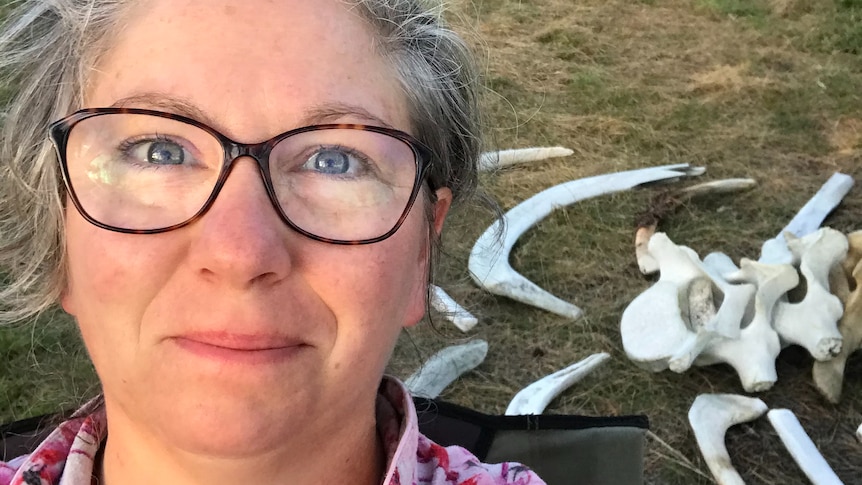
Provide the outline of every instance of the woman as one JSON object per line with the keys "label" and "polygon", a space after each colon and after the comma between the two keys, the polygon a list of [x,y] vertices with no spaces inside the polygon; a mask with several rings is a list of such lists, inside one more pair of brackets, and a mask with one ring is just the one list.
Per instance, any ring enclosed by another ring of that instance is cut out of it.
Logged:
{"label": "woman", "polygon": [[172,483],[541,484],[531,471],[515,464],[482,465],[462,449],[443,449],[418,434],[412,401],[402,385],[382,374],[401,328],[416,324],[425,312],[430,258],[450,205],[466,196],[475,183],[475,161],[478,155],[475,84],[463,44],[419,1],[179,0],[38,0],[21,5],[0,39],[4,72],[11,73],[18,92],[4,120],[2,257],[12,282],[5,290],[6,319],[22,318],[58,301],[76,320],[102,385],[103,397],[65,423],[32,454],[0,466],[0,483]]}

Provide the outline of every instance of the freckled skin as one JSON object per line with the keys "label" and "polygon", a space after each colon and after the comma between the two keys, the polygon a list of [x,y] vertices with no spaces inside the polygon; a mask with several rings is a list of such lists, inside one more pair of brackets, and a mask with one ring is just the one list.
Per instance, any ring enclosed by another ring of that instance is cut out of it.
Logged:
{"label": "freckled skin", "polygon": [[[347,463],[340,443],[366,444],[372,456],[352,456],[351,460],[374,462],[374,401],[377,385],[401,327],[415,324],[423,315],[429,234],[421,196],[400,230],[387,240],[366,246],[337,246],[314,241],[293,232],[281,222],[267,198],[254,161],[239,160],[208,214],[188,226],[162,234],[138,235],[109,232],[87,223],[72,207],[66,213],[69,282],[61,304],[77,320],[104,389],[109,425],[105,472],[137,470],[139,483],[151,483],[152,463],[160,463],[159,477],[197,476],[193,464],[212,471],[211,484],[234,479],[231,473],[252,462],[260,478],[273,478],[297,463],[341,479],[339,467],[313,461],[322,452],[333,463]],[[306,113],[324,102],[354,103],[396,129],[411,132],[404,98],[389,66],[374,53],[368,27],[339,1],[257,1],[229,4],[221,0],[151,0],[134,7],[115,45],[100,61],[88,86],[85,107],[107,107],[128,96],[157,92],[191,103],[207,116],[214,127],[235,140],[254,143],[298,126]],[[251,367],[203,359],[178,347],[175,337],[190,332],[284,335],[303,343],[290,358]],[[452,199],[448,189],[439,189],[435,211],[438,231]],[[368,123],[348,117],[343,122]]]}

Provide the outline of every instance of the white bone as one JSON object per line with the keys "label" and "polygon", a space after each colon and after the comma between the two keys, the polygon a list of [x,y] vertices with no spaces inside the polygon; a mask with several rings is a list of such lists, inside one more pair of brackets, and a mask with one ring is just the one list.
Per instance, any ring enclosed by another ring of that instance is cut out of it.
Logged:
{"label": "white bone", "polygon": [[483,171],[488,171],[518,164],[547,159],[568,156],[574,154],[573,150],[562,147],[532,147],[534,148],[512,149],[482,153],[478,166],[478,170]]}
{"label": "white bone", "polygon": [[[676,245],[663,233],[656,233],[649,240],[649,251],[659,264],[661,273],[659,280],[633,300],[624,311],[621,320],[621,333],[624,348],[628,357],[638,365],[655,372],[670,368],[676,372],[684,372],[712,340],[718,337],[734,339],[740,335],[740,323],[755,289],[753,285],[734,285],[720,278],[715,280],[691,248]],[[723,304],[716,310],[713,295],[719,292],[723,295]]]}
{"label": "white bone", "polygon": [[505,413],[507,415],[537,415],[542,414],[544,410],[551,401],[562,392],[583,378],[610,358],[610,354],[602,352],[594,354],[582,360],[563,369],[538,380],[518,392],[509,404]]}
{"label": "white bone", "polygon": [[750,322],[741,329],[739,337],[734,339],[718,338],[709,343],[695,361],[695,365],[710,365],[722,362],[730,364],[738,373],[744,389],[748,392],[759,392],[769,389],[777,380],[775,361],[781,349],[778,335],[770,324],[777,299],[798,283],[798,275],[791,265],[766,265],[743,258],[741,262],[741,268],[736,274],[728,275],[728,280],[743,282],[756,283],[757,288],[754,300],[754,310]]}
{"label": "white bone", "polygon": [[[844,306],[844,313],[839,323],[839,331],[842,335],[843,341],[841,352],[830,360],[814,362],[812,372],[815,385],[824,397],[832,403],[839,403],[841,396],[845,366],[849,355],[859,349],[862,344],[862,230],[847,235],[850,249],[842,269],[837,274],[831,275],[830,282],[834,292],[841,298]],[[853,291],[849,290],[848,280],[854,281],[855,287]]]}
{"label": "white bone", "polygon": [[[577,319],[581,314],[581,309],[574,305],[554,296],[515,271],[509,263],[509,255],[518,238],[527,230],[554,210],[596,196],[630,189],[647,183],[701,174],[704,170],[684,164],[678,164],[589,177],[561,184],[542,191],[508,211],[501,220],[496,221],[484,232],[473,246],[469,259],[469,271],[476,284],[492,293],[508,297],[521,302],[539,307],[562,316]],[[501,227],[505,229],[503,237],[499,237]]]}
{"label": "white bone", "polygon": [[450,321],[463,332],[468,332],[478,323],[478,319],[462,307],[441,288],[433,284],[430,301],[431,305],[447,319]]}
{"label": "white bone", "polygon": [[688,413],[688,420],[694,432],[697,443],[711,472],[719,485],[744,485],[744,482],[733,466],[725,445],[725,436],[727,429],[734,425],[754,420],[763,415],[767,410],[766,404],[759,399],[729,394],[704,394],[697,396]]}
{"label": "white bone", "polygon": [[788,232],[798,237],[804,236],[813,232],[819,227],[828,214],[832,212],[851,189],[854,183],[853,178],[845,174],[835,173],[802,208],[785,228],[780,231],[778,236],[765,242],[762,247],[759,261],[763,263],[791,263],[792,255],[786,245],[785,236]]}
{"label": "white bone", "polygon": [[861,444],[862,442],[862,424],[860,424],[860,425],[857,429],[856,434],[857,442],[858,440]]}
{"label": "white bone", "polygon": [[418,370],[406,380],[405,384],[412,394],[429,398],[435,398],[450,384],[466,372],[473,369],[483,362],[487,354],[488,344],[483,340],[476,339],[461,345],[451,346],[445,348],[435,354]]}
{"label": "white bone", "polygon": [[769,411],[767,415],[769,420],[793,458],[805,474],[814,485],[843,485],[841,481],[819,452],[792,412],[786,409],[774,409]]}
{"label": "white bone", "polygon": [[646,275],[650,275],[658,272],[660,268],[658,263],[648,250],[648,244],[650,239],[656,230],[656,225],[652,225],[647,227],[639,227],[635,236],[635,250],[638,267],[642,274]]}
{"label": "white bone", "polygon": [[791,303],[783,299],[778,302],[772,325],[785,343],[801,345],[807,349],[817,361],[830,360],[841,351],[843,339],[838,329],[838,322],[844,312],[840,299],[829,291],[829,274],[832,268],[838,265],[845,259],[848,249],[848,243],[845,235],[830,228],[822,228],[799,239],[788,235],[788,247],[794,258],[794,262],[799,261],[799,270],[806,279],[806,294],[799,303]]}

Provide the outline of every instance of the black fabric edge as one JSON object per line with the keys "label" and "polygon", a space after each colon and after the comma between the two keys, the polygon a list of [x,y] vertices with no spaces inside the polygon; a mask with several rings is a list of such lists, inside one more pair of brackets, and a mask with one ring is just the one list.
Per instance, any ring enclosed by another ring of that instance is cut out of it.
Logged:
{"label": "black fabric edge", "polygon": [[27,418],[10,423],[0,424],[0,438],[16,435],[18,436],[22,435],[33,434],[42,431],[47,427],[53,427],[60,422],[58,420],[62,414],[48,414]]}
{"label": "black fabric edge", "polygon": [[[649,430],[649,418],[645,415],[601,416],[563,415],[550,414],[511,416],[486,414],[455,404],[444,401],[413,396],[414,404],[420,417],[419,421],[431,418],[435,415],[443,415],[478,425],[486,429],[503,430],[577,429],[612,427],[631,427]],[[488,444],[493,437],[492,432]]]}

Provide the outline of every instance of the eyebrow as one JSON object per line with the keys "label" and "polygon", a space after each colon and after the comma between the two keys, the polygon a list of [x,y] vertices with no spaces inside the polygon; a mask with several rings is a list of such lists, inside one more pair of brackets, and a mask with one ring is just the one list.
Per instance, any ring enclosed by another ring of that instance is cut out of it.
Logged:
{"label": "eyebrow", "polygon": [[[211,126],[218,126],[218,124],[190,101],[164,93],[148,92],[125,97],[113,103],[111,107],[120,108],[138,106],[161,110],[191,118]],[[303,114],[297,127],[340,122],[346,118],[357,119],[361,122],[392,129],[396,129],[381,118],[356,105],[340,102],[327,102],[307,109]]]}

